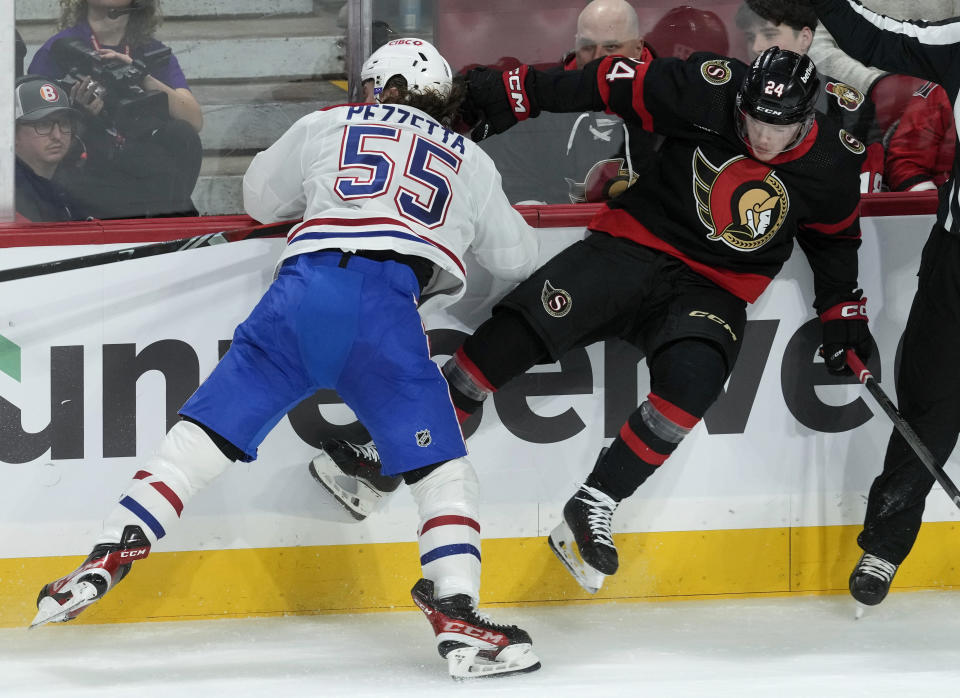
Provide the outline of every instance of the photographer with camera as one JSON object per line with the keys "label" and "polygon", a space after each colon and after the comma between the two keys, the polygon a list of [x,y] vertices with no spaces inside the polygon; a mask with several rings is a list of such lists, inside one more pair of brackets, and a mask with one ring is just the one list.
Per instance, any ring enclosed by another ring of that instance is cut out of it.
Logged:
{"label": "photographer with camera", "polygon": [[72,156],[57,175],[63,186],[98,218],[117,218],[198,215],[190,197],[199,173],[203,150],[198,135],[203,123],[202,113],[176,58],[154,35],[161,18],[155,0],[61,0],[60,30],[38,50],[27,72],[59,79],[83,117]]}

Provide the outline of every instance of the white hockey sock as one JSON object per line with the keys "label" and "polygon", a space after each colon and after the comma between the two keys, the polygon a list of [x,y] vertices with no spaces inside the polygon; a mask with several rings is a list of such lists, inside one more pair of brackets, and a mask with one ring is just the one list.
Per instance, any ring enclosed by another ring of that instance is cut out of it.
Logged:
{"label": "white hockey sock", "polygon": [[479,483],[472,465],[464,457],[446,462],[410,488],[419,509],[420,525],[418,538],[421,564],[424,577],[434,582],[436,599],[458,594],[468,594],[476,604],[479,600],[480,575],[481,571],[479,509]]}
{"label": "white hockey sock", "polygon": [[156,543],[180,517],[184,505],[192,496],[225,470],[231,462],[198,425],[187,421],[179,421],[161,441],[157,452],[133,477],[133,482],[123,493],[118,504],[105,520],[103,529],[97,543],[115,543],[120,541],[122,532],[127,525],[138,525],[152,544]]}

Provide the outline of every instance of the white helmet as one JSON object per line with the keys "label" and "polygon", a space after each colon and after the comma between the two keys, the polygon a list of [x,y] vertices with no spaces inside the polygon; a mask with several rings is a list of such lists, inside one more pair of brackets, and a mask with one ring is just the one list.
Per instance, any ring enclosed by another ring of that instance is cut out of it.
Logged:
{"label": "white helmet", "polygon": [[418,38],[400,38],[389,42],[374,52],[363,65],[361,71],[361,82],[372,79],[374,83],[374,95],[378,99],[388,80],[397,74],[405,78],[408,90],[422,93],[427,90],[433,90],[445,97],[449,95],[452,85],[452,73],[448,63],[431,43]]}

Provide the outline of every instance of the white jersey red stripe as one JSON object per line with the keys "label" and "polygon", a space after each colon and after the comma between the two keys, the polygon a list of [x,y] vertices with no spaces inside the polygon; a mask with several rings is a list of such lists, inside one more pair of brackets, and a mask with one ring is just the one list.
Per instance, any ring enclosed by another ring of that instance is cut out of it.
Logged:
{"label": "white jersey red stripe", "polygon": [[254,219],[264,222],[300,217],[305,221],[292,230],[280,261],[299,254],[331,249],[355,252],[362,250],[387,250],[428,259],[437,269],[421,296],[421,310],[452,303],[464,293],[466,270],[464,255],[470,250],[481,265],[503,280],[518,281],[528,277],[537,264],[538,241],[534,232],[509,204],[492,160],[474,142],[446,128],[417,108],[391,104],[354,104],[329,108],[302,117],[272,146],[255,157],[243,179],[245,209]]}

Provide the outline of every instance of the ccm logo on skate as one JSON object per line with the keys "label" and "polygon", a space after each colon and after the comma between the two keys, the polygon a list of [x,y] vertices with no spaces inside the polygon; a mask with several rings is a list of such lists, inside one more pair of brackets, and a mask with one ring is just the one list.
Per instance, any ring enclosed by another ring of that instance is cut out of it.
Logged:
{"label": "ccm logo on skate", "polygon": [[496,644],[504,640],[506,638],[501,634],[478,628],[467,624],[455,621],[449,621],[444,625],[443,632],[452,632],[473,637]]}
{"label": "ccm logo on skate", "polygon": [[149,548],[139,548],[137,549],[120,551],[120,558],[132,559],[139,558],[147,556]]}
{"label": "ccm logo on skate", "polygon": [[508,72],[508,87],[510,91],[510,96],[513,102],[514,112],[525,113],[527,110],[524,104],[524,98],[522,81],[519,72],[519,68],[515,68]]}

